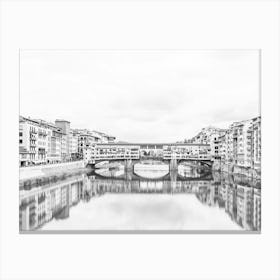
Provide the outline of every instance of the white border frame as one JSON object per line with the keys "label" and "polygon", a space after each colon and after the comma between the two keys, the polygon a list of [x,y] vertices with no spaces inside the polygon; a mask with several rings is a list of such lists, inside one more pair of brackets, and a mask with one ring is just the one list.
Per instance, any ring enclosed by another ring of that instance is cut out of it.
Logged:
{"label": "white border frame", "polygon": [[[184,1],[145,1],[141,2],[117,1],[49,1],[3,0],[1,4],[1,111],[1,141],[0,246],[0,270],[2,279],[133,279],[191,279],[279,279],[280,248],[279,189],[279,110],[279,1],[273,0],[214,1],[210,0]],[[12,188],[17,179],[12,170],[18,163],[17,158],[18,154],[17,143],[18,121],[14,113],[17,109],[17,52],[19,48],[84,48],[86,47],[104,49],[113,48],[163,49],[186,48],[258,48],[262,49],[263,64],[262,129],[263,134],[262,211],[262,234],[258,235],[108,235],[18,235],[18,200],[12,199],[19,191]]]}

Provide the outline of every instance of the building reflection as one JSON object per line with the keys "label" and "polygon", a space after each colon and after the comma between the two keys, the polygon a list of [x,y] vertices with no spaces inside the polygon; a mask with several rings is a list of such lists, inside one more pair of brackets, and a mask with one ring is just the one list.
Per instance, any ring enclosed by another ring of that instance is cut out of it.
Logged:
{"label": "building reflection", "polygon": [[95,174],[82,174],[68,178],[46,186],[39,186],[26,190],[22,190],[20,195],[19,218],[20,231],[35,230],[53,219],[67,219],[70,215],[70,209],[81,203],[93,202],[94,198],[101,196],[107,193],[121,194],[126,193],[133,193],[137,194],[146,193],[161,193],[174,195],[184,193],[196,196],[199,201],[204,205],[208,207],[218,207],[236,223],[246,230],[261,231],[261,197],[260,182],[243,177],[237,176],[231,176],[219,173],[213,173],[210,179],[198,179],[191,180],[187,178],[184,180],[175,172],[171,173],[167,180],[165,178],[154,180],[136,178],[129,172],[125,173],[123,177],[117,179],[111,171],[112,178],[101,178]]}

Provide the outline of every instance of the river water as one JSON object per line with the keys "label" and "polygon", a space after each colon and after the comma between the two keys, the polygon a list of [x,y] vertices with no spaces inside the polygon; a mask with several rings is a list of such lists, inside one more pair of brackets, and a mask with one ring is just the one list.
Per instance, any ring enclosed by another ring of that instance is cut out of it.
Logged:
{"label": "river water", "polygon": [[240,176],[231,176],[219,173],[214,173],[196,168],[192,166],[179,166],[178,171],[169,172],[168,165],[147,163],[135,165],[134,170],[124,170],[123,166],[105,167],[94,171],[51,180],[45,184],[22,187],[20,191],[19,220],[20,231],[89,231],[103,231],[134,230],[147,231],[152,230],[175,231],[235,231],[261,231],[261,197],[260,182]]}

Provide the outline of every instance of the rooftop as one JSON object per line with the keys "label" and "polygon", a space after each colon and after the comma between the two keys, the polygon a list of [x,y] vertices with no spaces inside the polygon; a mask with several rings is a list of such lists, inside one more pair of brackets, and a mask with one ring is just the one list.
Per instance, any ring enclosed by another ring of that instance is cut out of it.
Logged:
{"label": "rooftop", "polygon": [[71,122],[63,119],[56,119],[55,122],[65,122],[69,123]]}

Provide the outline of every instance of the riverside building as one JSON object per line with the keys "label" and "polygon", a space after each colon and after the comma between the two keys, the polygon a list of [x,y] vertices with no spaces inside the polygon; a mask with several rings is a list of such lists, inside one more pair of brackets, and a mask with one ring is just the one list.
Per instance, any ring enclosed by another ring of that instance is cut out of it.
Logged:
{"label": "riverside building", "polygon": [[62,133],[61,146],[61,152],[62,160],[65,161],[70,160],[70,148],[69,150],[70,144],[70,122],[66,120],[60,119],[56,119],[55,121],[55,125],[60,128]]}
{"label": "riverside building", "polygon": [[255,170],[260,171],[261,155],[261,117],[255,118],[239,122],[236,122],[232,124],[225,134],[219,137],[220,147],[220,152],[221,160],[223,164],[232,164],[237,167],[241,167],[246,169],[250,168]]}
{"label": "riverside building", "polygon": [[199,144],[210,144],[211,154],[212,157],[215,158],[220,158],[220,142],[219,137],[223,135],[224,135],[227,130],[226,129],[222,129],[210,126],[205,128],[204,128],[194,137],[187,142],[189,142]]}
{"label": "riverside building", "polygon": [[199,143],[210,144],[211,156],[213,160],[220,162],[221,170],[232,173],[234,168],[236,173],[247,174],[251,170],[260,174],[261,166],[261,116],[255,118],[238,122],[235,122],[230,125],[228,129],[222,129],[211,127],[204,128],[194,137],[189,140],[185,140],[185,142],[192,143]]}
{"label": "riverside building", "polygon": [[58,163],[83,158],[84,152],[84,148],[92,146],[97,143],[108,143],[114,141],[115,137],[100,132],[85,130],[87,129],[71,129],[69,120],[56,119],[55,124],[39,119],[33,119],[20,116],[19,121],[19,166],[25,166],[37,164]]}
{"label": "riverside building", "polygon": [[79,135],[79,134],[75,132],[75,131],[71,129],[70,131],[69,144],[69,150],[70,156],[72,160],[75,160],[79,158],[78,150],[78,146],[79,142],[78,143]]}
{"label": "riverside building", "polygon": [[37,164],[45,163],[47,159],[49,146],[48,141],[48,136],[50,129],[46,123],[41,120],[34,120],[29,118],[25,118],[20,116],[19,121],[19,161],[20,166],[26,166],[32,163]]}

